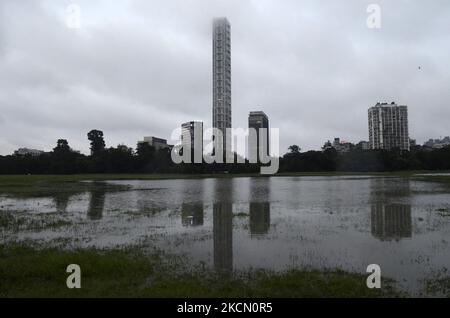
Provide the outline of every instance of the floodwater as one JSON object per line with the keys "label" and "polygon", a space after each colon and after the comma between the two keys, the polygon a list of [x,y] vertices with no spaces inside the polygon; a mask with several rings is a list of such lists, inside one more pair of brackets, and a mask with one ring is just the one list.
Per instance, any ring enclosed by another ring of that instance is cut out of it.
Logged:
{"label": "floodwater", "polygon": [[93,247],[106,248],[127,245],[135,245],[144,248],[156,247],[180,256],[190,262],[221,271],[256,269],[260,268],[278,271],[294,268],[341,269],[364,274],[369,264],[380,264],[382,275],[396,280],[399,287],[417,295],[423,292],[425,280],[438,275],[448,275],[447,270],[450,264],[450,188],[444,184],[393,177],[343,176],[337,177],[277,177],[168,180],[91,182],[89,191],[52,193],[19,197],[0,192],[0,213],[11,213],[37,220],[48,218],[69,221],[68,225],[44,227],[19,228],[14,230],[2,229],[2,241],[30,240],[52,244],[62,241],[73,247]]}

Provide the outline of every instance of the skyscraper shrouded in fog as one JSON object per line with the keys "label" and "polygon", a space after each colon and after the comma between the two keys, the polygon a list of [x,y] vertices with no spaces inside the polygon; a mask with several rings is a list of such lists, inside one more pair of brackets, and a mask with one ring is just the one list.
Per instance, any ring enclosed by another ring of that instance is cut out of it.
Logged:
{"label": "skyscraper shrouded in fog", "polygon": [[226,129],[232,127],[231,96],[231,36],[230,25],[227,19],[222,17],[213,19],[213,128],[220,129],[223,135],[223,139],[219,141],[216,137],[215,144],[215,148],[222,148],[224,152],[225,150],[231,151],[231,138],[226,136]]}
{"label": "skyscraper shrouded in fog", "polygon": [[370,149],[381,149],[388,150],[396,148],[403,150],[410,150],[410,142],[408,128],[408,111],[407,106],[401,106],[394,103],[390,104],[384,103],[378,103],[373,107],[369,108],[368,112],[369,130],[369,145]]}

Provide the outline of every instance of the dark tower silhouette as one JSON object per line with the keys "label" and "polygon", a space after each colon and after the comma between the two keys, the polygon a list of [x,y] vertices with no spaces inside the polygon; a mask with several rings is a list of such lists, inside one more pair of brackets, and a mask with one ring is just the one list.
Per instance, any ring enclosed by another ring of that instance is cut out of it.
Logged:
{"label": "dark tower silhouette", "polygon": [[232,223],[233,219],[232,204],[232,193],[229,192],[232,190],[231,180],[225,179],[221,180],[217,178],[215,186],[215,201],[213,205],[213,229],[214,251],[214,266],[217,271],[222,272],[231,272],[233,269],[233,227]]}

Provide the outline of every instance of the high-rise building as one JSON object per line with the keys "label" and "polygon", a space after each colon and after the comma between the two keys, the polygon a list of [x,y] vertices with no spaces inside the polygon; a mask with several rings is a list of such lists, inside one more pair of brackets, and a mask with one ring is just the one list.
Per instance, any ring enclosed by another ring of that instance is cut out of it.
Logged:
{"label": "high-rise building", "polygon": [[232,127],[231,96],[231,45],[230,24],[226,18],[215,18],[213,21],[213,128],[220,129],[223,135],[222,141],[217,138],[214,140],[215,148],[220,148],[224,151],[231,151],[231,137],[226,135],[226,129]]}
{"label": "high-rise building", "polygon": [[401,106],[394,103],[389,104],[385,103],[377,103],[376,106],[369,108],[368,112],[369,130],[369,143],[370,149],[383,149],[388,150],[396,148],[403,150],[410,150],[410,142],[408,128],[408,111],[407,106]]}
{"label": "high-rise building", "polygon": [[[202,163],[203,153],[203,122],[195,121],[191,121],[182,124],[182,131],[181,140],[183,151],[190,148],[191,156],[191,163]],[[197,156],[194,154],[197,153]]]}
{"label": "high-rise building", "polygon": [[[248,144],[248,154],[249,160],[256,154],[257,161],[260,162],[260,148],[264,146],[264,152],[268,157],[270,153],[269,150],[269,121],[267,115],[262,111],[253,111],[249,113],[248,122],[248,127],[255,129],[256,133],[256,141],[249,139]],[[260,129],[265,127],[266,131],[264,133],[266,136],[266,140],[260,140]]]}

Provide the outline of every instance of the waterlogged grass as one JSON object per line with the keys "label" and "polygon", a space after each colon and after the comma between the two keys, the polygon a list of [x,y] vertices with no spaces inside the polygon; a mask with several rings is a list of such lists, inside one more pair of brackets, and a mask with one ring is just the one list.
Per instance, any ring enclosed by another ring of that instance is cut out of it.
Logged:
{"label": "waterlogged grass", "polygon": [[21,212],[0,211],[0,230],[5,231],[11,232],[28,231],[37,231],[47,229],[54,229],[62,227],[71,225],[73,223],[68,221],[61,218],[61,217],[54,213],[39,214],[31,216],[29,214],[19,213]]}
{"label": "waterlogged grass", "polygon": [[[269,177],[258,173],[250,174],[237,174],[218,173],[214,174],[89,174],[67,175],[0,175],[0,193],[28,196],[41,196],[50,192],[55,193],[55,191],[63,193],[72,192],[80,192],[89,191],[92,184],[79,182],[82,181],[96,181],[127,180],[152,180],[175,179],[225,178],[236,177]],[[365,173],[353,172],[310,172],[288,173],[279,173],[272,176],[276,177],[329,176],[360,176],[409,177],[417,180],[450,183],[450,176],[426,175],[427,171],[401,171],[399,172],[378,172]],[[105,190],[109,191],[126,190],[124,186],[112,185],[105,185]]]}
{"label": "waterlogged grass", "polygon": [[[264,177],[268,176],[257,173],[245,173],[239,174],[215,173],[213,174],[87,174],[65,175],[0,175],[0,187],[11,185],[9,186],[29,185],[33,183],[45,181],[46,182],[53,182],[57,183],[62,182],[73,182],[90,180],[95,181],[120,180],[150,180],[173,179],[185,179],[208,178],[213,177],[217,178],[238,177],[255,177],[259,176]],[[427,173],[427,171],[402,171],[398,172],[314,172],[300,172],[278,173],[273,176],[358,176],[362,175],[375,176],[412,176],[416,174]],[[444,176],[444,178],[449,178]]]}
{"label": "waterlogged grass", "polygon": [[[337,270],[324,272],[312,270],[293,270],[282,273],[273,273],[265,271],[254,271],[237,274],[221,275],[201,269],[190,270],[174,258],[156,251],[146,255],[136,249],[106,250],[97,250],[93,249],[68,251],[55,248],[42,249],[23,245],[0,246],[0,297],[170,297],[321,297],[394,297],[402,295],[391,287],[391,282],[384,280],[382,290],[370,290],[365,286],[366,277]],[[77,264],[81,266],[81,289],[67,289],[66,282],[68,275],[65,268],[70,264]]]}
{"label": "waterlogged grass", "polygon": [[445,184],[450,185],[450,175],[434,175],[432,174],[428,175],[425,174],[421,175],[413,176],[413,179],[416,180],[433,182],[437,182]]}

